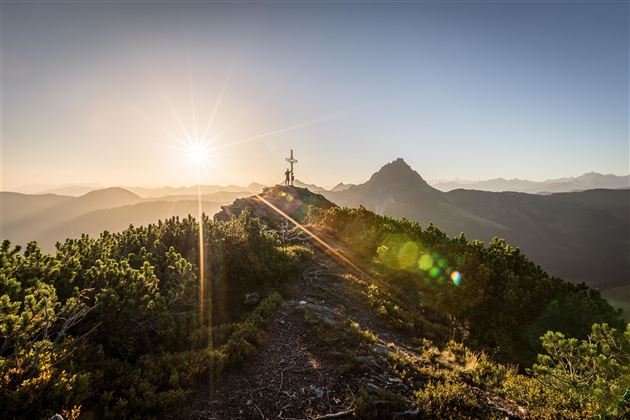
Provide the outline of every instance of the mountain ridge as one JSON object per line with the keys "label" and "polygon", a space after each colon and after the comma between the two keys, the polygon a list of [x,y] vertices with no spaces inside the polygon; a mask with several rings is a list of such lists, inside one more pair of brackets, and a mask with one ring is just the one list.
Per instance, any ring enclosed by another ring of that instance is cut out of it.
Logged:
{"label": "mountain ridge", "polygon": [[509,191],[542,194],[556,192],[567,192],[580,191],[598,188],[617,189],[630,188],[630,175],[620,176],[612,174],[603,174],[591,171],[575,177],[566,177],[541,181],[533,181],[525,179],[501,177],[478,181],[457,179],[451,180],[432,181],[432,185],[439,190],[446,192],[456,189],[471,189],[496,192],[505,192]]}
{"label": "mountain ridge", "polygon": [[[597,188],[616,189],[630,188],[630,175],[603,174],[595,171],[590,171],[578,176],[549,179],[542,181],[533,181],[528,179],[499,177],[482,180],[472,180],[456,178],[451,180],[447,179],[425,180],[429,185],[441,191],[446,192],[456,189],[472,189],[484,191],[500,192],[509,191],[542,194],[554,192],[571,192]],[[77,197],[91,191],[101,190],[108,188],[99,185],[83,184],[68,184],[63,186],[39,188],[28,186],[5,192],[14,192],[31,195],[53,194]],[[198,185],[176,187],[170,186],[157,187],[117,186],[147,198],[157,198],[169,195],[189,195],[197,192]],[[218,192],[260,192],[266,185],[256,182],[252,182],[246,186],[236,185],[201,185],[202,193],[207,194]],[[296,179],[296,185],[309,188],[315,191],[339,191],[344,190],[357,184],[340,182],[331,188],[326,188]]]}
{"label": "mountain ridge", "polygon": [[[363,206],[380,214],[417,221],[425,227],[431,222],[451,236],[464,233],[467,238],[488,241],[495,236],[507,239],[510,243],[523,249],[534,261],[553,274],[577,282],[583,281],[590,285],[604,289],[623,285],[630,270],[630,257],[624,256],[624,252],[630,255],[630,223],[627,216],[630,212],[630,190],[593,189],[580,192],[552,193],[547,195],[516,192],[495,192],[464,189],[443,192],[433,187],[403,159],[399,158],[384,165],[364,183],[333,191],[309,185],[317,193],[339,206],[354,207]],[[101,212],[79,220],[89,232],[96,232],[105,222],[108,208],[112,217],[119,221],[119,229],[127,226],[121,222],[124,212],[115,209],[125,207],[135,223],[149,222],[150,218],[139,217],[135,205],[148,202],[170,202],[166,204],[145,205],[156,219],[169,216],[165,209],[185,206],[180,201],[197,201],[197,191],[186,195],[175,195],[156,198],[142,198],[136,193],[116,186],[86,193],[78,197],[50,195],[27,195],[16,193],[2,193],[2,236],[22,244],[31,239],[40,240],[49,245],[64,237],[53,238],[52,232],[72,232],[71,222],[86,214]],[[204,192],[201,199],[217,209],[252,192]],[[89,219],[98,225],[94,229],[88,224]],[[259,188],[261,184],[250,184],[250,188]],[[305,185],[296,180],[296,185]]]}
{"label": "mountain ridge", "polygon": [[604,289],[627,284],[630,269],[630,221],[627,216],[630,212],[630,190],[595,189],[577,192],[554,193],[547,195],[518,192],[497,192],[462,189],[444,192],[432,187],[401,158],[384,166],[370,177],[368,181],[339,192],[321,192],[324,196],[340,206],[353,207],[363,206],[377,213],[397,218],[403,217],[420,223],[425,227],[431,222],[450,235],[465,234],[467,238],[487,242],[496,236],[504,238],[513,245],[519,247],[538,264],[551,273],[574,282],[585,282],[592,286]]}

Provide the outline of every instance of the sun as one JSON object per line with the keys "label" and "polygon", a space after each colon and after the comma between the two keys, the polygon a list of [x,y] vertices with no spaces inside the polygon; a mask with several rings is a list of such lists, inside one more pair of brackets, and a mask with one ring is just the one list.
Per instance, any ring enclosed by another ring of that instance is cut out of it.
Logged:
{"label": "sun", "polygon": [[206,164],[210,163],[210,157],[211,151],[210,146],[206,143],[202,141],[191,141],[186,144],[183,148],[184,161],[188,164],[196,166],[202,166]]}

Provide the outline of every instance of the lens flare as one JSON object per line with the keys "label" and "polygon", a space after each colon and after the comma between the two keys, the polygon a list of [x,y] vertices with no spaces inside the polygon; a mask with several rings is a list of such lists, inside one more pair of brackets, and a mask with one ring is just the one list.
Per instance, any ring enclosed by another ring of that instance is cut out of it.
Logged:
{"label": "lens flare", "polygon": [[420,269],[424,270],[425,271],[429,270],[433,265],[433,259],[431,255],[424,253],[421,257],[418,264]]}
{"label": "lens flare", "polygon": [[454,285],[458,286],[460,283],[462,278],[462,274],[458,271],[453,271],[450,276],[451,279]]}
{"label": "lens flare", "polygon": [[399,265],[403,268],[408,268],[413,266],[417,258],[419,249],[417,244],[411,241],[408,241],[403,245],[398,253],[397,258]]}
{"label": "lens flare", "polygon": [[300,229],[321,245],[335,256],[342,262],[348,266],[354,269],[365,277],[369,277],[366,272],[351,261],[339,251],[335,249],[303,225],[257,193],[256,197],[263,203]]}
{"label": "lens flare", "polygon": [[186,163],[196,166],[202,166],[206,164],[210,163],[210,148],[208,144],[201,141],[191,141],[186,144],[182,149],[182,150]]}
{"label": "lens flare", "polygon": [[[379,261],[384,264],[397,269],[405,269],[419,274],[422,272],[427,273],[422,278],[425,284],[436,284],[441,286],[452,282],[453,285],[459,286],[462,279],[462,274],[458,271],[453,269],[448,258],[441,256],[437,251],[430,251],[424,248],[422,244],[414,241],[405,235],[395,234],[390,234],[376,250]],[[458,261],[458,265],[464,261]]]}

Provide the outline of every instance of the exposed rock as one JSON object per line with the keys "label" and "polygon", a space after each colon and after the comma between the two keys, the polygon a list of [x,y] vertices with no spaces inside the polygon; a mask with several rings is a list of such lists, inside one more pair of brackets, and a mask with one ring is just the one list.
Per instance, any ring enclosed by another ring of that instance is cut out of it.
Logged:
{"label": "exposed rock", "polygon": [[366,384],[366,388],[372,391],[377,392],[381,391],[381,388],[374,384],[375,383],[369,382]]}
{"label": "exposed rock", "polygon": [[252,292],[254,293],[249,293],[245,294],[244,303],[244,304],[249,305],[254,305],[258,304],[260,300],[260,294],[256,292]]}
{"label": "exposed rock", "polygon": [[318,398],[323,398],[324,394],[324,389],[311,384],[309,387],[309,390]]}
{"label": "exposed rock", "polygon": [[286,219],[280,212],[285,214],[294,219],[300,223],[306,222],[311,205],[323,210],[337,206],[321,195],[313,193],[307,189],[290,186],[285,186],[277,185],[272,187],[264,188],[261,194],[245,198],[236,199],[231,205],[221,206],[221,211],[214,216],[214,220],[219,220],[226,221],[241,214],[243,212],[247,210],[251,212],[253,216],[263,220],[271,227],[275,229],[280,229],[284,224]]}
{"label": "exposed rock", "polygon": [[395,414],[394,412],[393,419],[397,420],[408,419],[415,419],[419,417],[419,411],[417,410],[405,410],[407,411],[396,413]]}

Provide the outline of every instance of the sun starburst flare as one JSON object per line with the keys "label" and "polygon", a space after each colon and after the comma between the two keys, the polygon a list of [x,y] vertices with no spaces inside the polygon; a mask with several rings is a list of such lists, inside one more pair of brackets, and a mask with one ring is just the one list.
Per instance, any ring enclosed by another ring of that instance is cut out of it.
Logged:
{"label": "sun starburst flare", "polygon": [[[217,131],[215,122],[231,80],[234,69],[234,64],[230,69],[215,100],[208,118],[204,121],[198,121],[199,111],[196,106],[196,100],[191,69],[189,62],[188,71],[192,127],[186,125],[187,118],[183,118],[164,88],[158,84],[158,89],[178,129],[174,131],[172,127],[159,120],[155,120],[143,112],[125,103],[129,109],[156,128],[170,142],[165,146],[172,151],[172,157],[196,177],[197,195],[199,286],[199,319],[203,334],[207,339],[209,348],[213,348],[213,310],[212,305],[214,293],[210,270],[206,270],[206,251],[212,251],[206,248],[204,237],[204,223],[202,185],[202,175],[210,169],[226,174],[224,170],[217,164],[218,156],[222,150],[247,144],[335,119],[355,109],[346,109],[272,129],[239,138],[224,138],[224,134],[242,120],[242,116]],[[281,211],[263,198],[259,196],[262,201],[305,232],[343,263],[362,273],[364,272],[346,257],[326,243],[315,234]],[[212,394],[214,388],[214,378],[211,371],[209,381]]]}
{"label": "sun starburst flare", "polygon": [[197,167],[201,167],[206,166],[212,163],[212,154],[209,144],[201,140],[194,140],[186,143],[182,146],[180,148],[183,158],[186,164]]}

